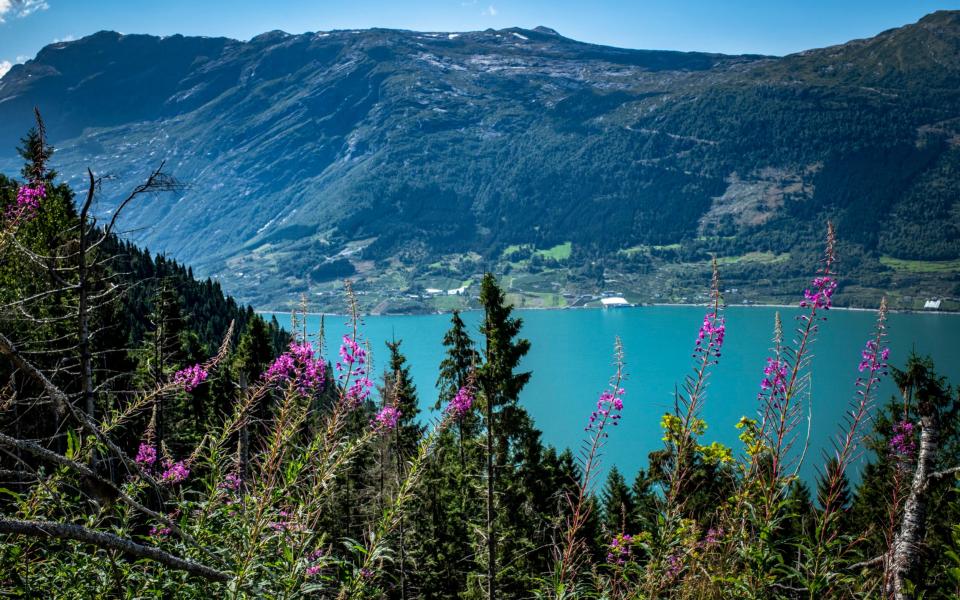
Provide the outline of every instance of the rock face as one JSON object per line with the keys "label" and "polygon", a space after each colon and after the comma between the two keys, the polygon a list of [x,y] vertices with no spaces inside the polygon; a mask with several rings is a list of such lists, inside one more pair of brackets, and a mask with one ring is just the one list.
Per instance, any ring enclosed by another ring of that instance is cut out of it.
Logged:
{"label": "rock face", "polygon": [[218,274],[233,270],[304,274],[327,262],[351,260],[349,269],[374,270],[390,258],[418,261],[456,252],[495,256],[508,244],[534,243],[543,248],[570,240],[578,251],[602,255],[639,244],[671,244],[688,239],[717,237],[783,252],[832,216],[845,239],[871,254],[911,259],[960,258],[960,12],[937,12],[912,25],[839,46],[779,58],[618,49],[576,42],[546,27],[460,33],[424,33],[379,29],[290,35],[276,30],[244,42],[221,38],[157,37],[103,32],[72,42],[52,44],[0,81],[0,169],[14,174],[18,167],[11,150],[30,124],[32,106],[40,106],[58,151],[56,166],[66,179],[79,183],[84,167],[121,176],[106,188],[102,210],[131,183],[161,162],[190,188],[176,197],[155,197],[129,213],[125,226],[136,241],[194,264],[201,274]]}

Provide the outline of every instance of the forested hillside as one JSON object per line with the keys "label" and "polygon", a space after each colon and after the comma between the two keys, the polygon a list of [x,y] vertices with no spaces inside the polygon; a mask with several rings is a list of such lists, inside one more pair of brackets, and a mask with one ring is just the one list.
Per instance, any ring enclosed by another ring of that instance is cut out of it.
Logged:
{"label": "forested hillside", "polygon": [[[691,346],[690,365],[679,367],[673,408],[658,416],[645,411],[619,340],[612,341],[611,380],[596,400],[583,403],[583,445],[574,451],[546,445],[518,396],[534,374],[520,370],[531,344],[496,277],[486,273],[479,285],[480,331],[470,331],[456,311],[451,315],[433,413],[420,412],[420,398],[435,382],[413,382],[402,339],[372,350],[365,340],[351,283],[342,283],[353,326],[326,358],[323,332],[306,332],[304,319],[294,318],[289,334],[224,297],[216,283],[195,281],[189,270],[116,239],[114,214],[96,222],[90,209],[113,182],[89,174],[85,196],[77,200],[51,169],[41,123],[22,143],[26,165],[18,179],[0,178],[0,594],[11,597],[264,598],[610,598],[744,599],[954,598],[960,588],[960,505],[956,485],[960,464],[960,396],[926,358],[889,356],[886,301],[880,300],[874,329],[850,370],[849,418],[837,426],[835,449],[823,457],[803,457],[804,416],[810,408],[811,352],[834,304],[843,247],[828,224],[825,248],[811,262],[796,321],[775,323],[773,348],[758,369],[756,406],[737,424],[742,445],[734,449],[709,440],[703,407],[716,400],[708,388],[713,369],[728,359],[719,260],[707,271],[709,305]],[[639,473],[601,472],[611,429],[659,417],[665,442]],[[183,187],[160,168],[122,197],[120,209],[134,212]],[[796,477],[800,459],[819,461],[821,475],[813,487]],[[890,376],[900,395],[880,399],[877,386]],[[861,455],[868,458],[858,485],[851,487],[851,474]],[[371,351],[388,357],[374,373]]]}
{"label": "forested hillside", "polygon": [[[102,32],[78,41],[52,44],[0,80],[0,146],[11,147],[37,104],[51,115],[50,133],[62,149],[55,162],[70,186],[83,187],[85,166],[112,170],[132,186],[150,160],[169,159],[168,171],[190,186],[128,213],[122,224],[137,241],[191,264],[202,276],[215,276],[236,296],[264,308],[291,306],[305,290],[328,308],[345,308],[336,289],[338,277],[353,277],[364,309],[385,312],[477,307],[478,281],[485,269],[502,274],[512,302],[534,306],[583,305],[609,290],[643,302],[704,300],[701,277],[712,253],[722,259],[731,302],[784,301],[784,290],[769,283],[786,279],[799,285],[816,248],[811,242],[829,217],[836,223],[845,245],[845,285],[838,291],[837,304],[874,305],[885,291],[894,308],[918,308],[929,298],[947,298],[944,308],[956,308],[960,268],[960,145],[960,13],[944,11],[868,39],[780,58],[616,49],[573,41],[547,28],[433,34],[377,29],[296,34],[269,32],[247,42],[218,38],[155,37]],[[440,297],[425,290],[458,290],[464,293]],[[18,167],[13,159],[0,163],[10,173]]]}

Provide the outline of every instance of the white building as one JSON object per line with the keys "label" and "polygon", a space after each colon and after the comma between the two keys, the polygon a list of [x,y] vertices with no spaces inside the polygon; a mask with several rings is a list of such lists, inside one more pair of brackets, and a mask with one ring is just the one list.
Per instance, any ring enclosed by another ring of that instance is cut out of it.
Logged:
{"label": "white building", "polygon": [[613,297],[606,297],[601,299],[601,302],[604,308],[630,307],[630,303],[624,298],[615,296]]}
{"label": "white building", "polygon": [[939,310],[941,306],[941,299],[935,300],[927,300],[924,305],[924,309],[933,310]]}

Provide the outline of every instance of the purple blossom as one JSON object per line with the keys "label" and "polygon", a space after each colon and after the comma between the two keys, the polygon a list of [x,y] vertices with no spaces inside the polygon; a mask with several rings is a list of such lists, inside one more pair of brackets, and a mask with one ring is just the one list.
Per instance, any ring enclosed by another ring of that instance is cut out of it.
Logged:
{"label": "purple blossom", "polygon": [[390,431],[396,428],[402,413],[395,406],[384,406],[371,421],[371,426],[377,433],[382,433]]}
{"label": "purple blossom", "polygon": [[359,365],[365,364],[366,360],[366,352],[355,339],[345,334],[342,339],[342,344],[339,350],[339,354],[342,362],[337,363],[338,369],[343,369],[345,364],[348,369],[355,363]]}
{"label": "purple blossom", "polygon": [[345,399],[351,408],[359,407],[370,395],[374,383],[367,377],[366,364],[366,352],[355,339],[348,335],[343,335],[342,344],[339,350],[340,361],[336,363],[335,367],[338,372],[338,380],[345,385],[349,381],[349,386],[346,391]]}
{"label": "purple blossom", "polygon": [[358,376],[351,384],[347,392],[346,398],[351,406],[358,407],[370,396],[373,383],[370,379],[365,376]]}
{"label": "purple blossom", "polygon": [[587,426],[585,430],[590,431],[596,428],[597,432],[602,432],[608,422],[616,426],[622,415],[623,405],[622,396],[626,391],[622,388],[618,388],[613,390],[606,390],[600,394],[597,404],[597,408],[592,412]]}
{"label": "purple blossom", "polygon": [[217,487],[220,489],[234,492],[240,489],[242,482],[241,476],[234,472],[226,474],[223,481],[219,483]]}
{"label": "purple blossom", "polygon": [[161,475],[160,480],[165,483],[176,484],[185,481],[189,475],[190,471],[183,461],[174,462],[168,459],[164,464],[165,469]]}
{"label": "purple blossom", "polygon": [[612,538],[608,548],[607,559],[608,564],[615,564],[622,567],[630,558],[633,540],[633,536],[626,534],[618,534]]}
{"label": "purple blossom", "polygon": [[788,366],[785,360],[770,358],[768,356],[766,365],[763,370],[764,376],[760,384],[761,391],[757,397],[762,398],[765,392],[769,392],[771,398],[786,393],[786,383],[788,372]]}
{"label": "purple blossom", "polygon": [[160,527],[152,526],[149,533],[151,536],[164,537],[171,533],[171,528],[167,527]]}
{"label": "purple blossom", "polygon": [[471,410],[474,399],[474,395],[472,389],[468,386],[464,386],[459,389],[456,395],[447,406],[446,411],[458,418],[462,418]]}
{"label": "purple blossom", "polygon": [[179,385],[182,385],[185,391],[190,392],[196,388],[208,378],[208,373],[201,364],[197,364],[178,371],[174,374],[174,382]]}
{"label": "purple blossom", "polygon": [[44,182],[36,182],[22,185],[18,188],[16,200],[12,206],[8,208],[7,217],[12,220],[31,220],[36,214],[40,205],[40,201],[46,197],[46,188]]}
{"label": "purple blossom", "polygon": [[857,369],[861,372],[868,370],[872,374],[878,371],[885,372],[890,351],[889,348],[878,349],[876,340],[871,339],[866,342],[865,347],[861,354],[861,360]]}
{"label": "purple blossom", "polygon": [[667,564],[666,575],[671,579],[677,576],[682,568],[683,565],[680,556],[677,554],[673,554],[667,557]]}
{"label": "purple blossom", "polygon": [[322,569],[322,565],[312,565],[306,568],[306,577],[311,577],[319,573]]}
{"label": "purple blossom", "polygon": [[721,350],[725,337],[725,318],[718,316],[715,312],[710,312],[705,315],[696,341],[693,356],[703,355],[712,356],[714,360],[719,359],[721,354]]}
{"label": "purple blossom", "polygon": [[321,571],[323,567],[321,564],[316,564],[319,560],[325,556],[325,552],[321,548],[312,552],[308,557],[308,561],[309,565],[306,570],[306,577],[312,577]]}
{"label": "purple blossom", "polygon": [[135,460],[139,464],[147,467],[151,466],[156,462],[157,454],[156,448],[153,446],[145,443],[141,443],[138,450],[138,453]]}
{"label": "purple blossom", "polygon": [[707,532],[705,537],[702,543],[707,546],[713,545],[719,542],[723,535],[725,531],[721,528],[711,528]]}
{"label": "purple blossom", "polygon": [[264,380],[273,383],[282,383],[291,382],[298,391],[303,394],[322,389],[325,379],[323,358],[316,358],[312,345],[308,341],[301,344],[292,341],[288,351],[278,356],[274,362],[263,375]]}
{"label": "purple blossom", "polygon": [[894,435],[889,442],[889,447],[892,454],[896,457],[907,459],[912,458],[916,451],[916,444],[914,438],[915,424],[908,420],[904,420],[895,424],[893,430]]}
{"label": "purple blossom", "polygon": [[815,309],[822,308],[827,311],[832,305],[832,296],[836,289],[837,283],[833,278],[828,275],[823,275],[814,278],[812,282],[813,288],[804,290],[804,300],[800,304],[801,307],[811,307]]}

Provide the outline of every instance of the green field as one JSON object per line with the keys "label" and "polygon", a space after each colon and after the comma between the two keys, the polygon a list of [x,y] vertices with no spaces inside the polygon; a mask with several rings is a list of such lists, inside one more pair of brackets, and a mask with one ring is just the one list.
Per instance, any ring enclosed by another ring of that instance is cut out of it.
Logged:
{"label": "green field", "polygon": [[916,273],[952,273],[960,271],[960,259],[941,261],[931,261],[900,259],[887,256],[884,256],[879,259],[882,264],[895,270]]}
{"label": "green field", "polygon": [[718,265],[726,265],[747,262],[770,264],[776,264],[786,262],[790,257],[789,253],[776,254],[769,251],[763,252],[751,252],[738,256],[718,257],[717,260]]}
{"label": "green field", "polygon": [[545,258],[551,258],[560,261],[569,259],[572,252],[572,243],[568,241],[562,244],[553,247],[547,250],[538,250],[537,253],[538,254]]}

